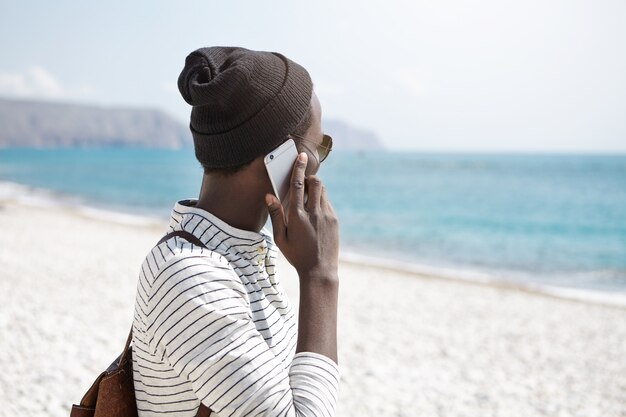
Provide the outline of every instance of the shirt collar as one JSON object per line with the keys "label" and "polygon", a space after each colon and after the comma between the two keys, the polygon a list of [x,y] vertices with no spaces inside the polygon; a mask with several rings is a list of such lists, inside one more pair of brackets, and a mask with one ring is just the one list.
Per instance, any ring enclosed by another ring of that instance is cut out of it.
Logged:
{"label": "shirt collar", "polygon": [[243,253],[246,258],[253,259],[259,256],[265,256],[268,246],[273,246],[272,236],[265,227],[259,232],[241,229],[234,227],[207,211],[195,207],[198,200],[194,199],[178,200],[171,213],[169,225],[172,230],[184,230],[190,232],[206,245],[210,249],[225,255],[234,251]]}

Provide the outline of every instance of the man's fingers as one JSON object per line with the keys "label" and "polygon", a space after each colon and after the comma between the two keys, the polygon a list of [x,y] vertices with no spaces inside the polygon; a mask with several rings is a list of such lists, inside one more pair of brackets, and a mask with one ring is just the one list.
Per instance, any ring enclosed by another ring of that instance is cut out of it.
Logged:
{"label": "man's fingers", "polygon": [[282,240],[285,235],[286,226],[283,207],[276,197],[271,194],[266,194],[265,199],[266,203],[268,207],[268,211],[271,219],[274,237],[274,242],[282,242]]}
{"label": "man's fingers", "polygon": [[306,209],[309,211],[314,211],[320,209],[320,201],[323,188],[321,181],[317,176],[313,175],[309,175],[306,179],[307,186],[308,190],[308,199],[306,205]]}
{"label": "man's fingers", "polygon": [[322,191],[320,199],[320,207],[325,210],[331,213],[332,214],[334,214],[334,210],[331,205],[329,200],[328,199],[325,187],[322,187]]}
{"label": "man's fingers", "polygon": [[289,198],[290,200],[289,205],[291,210],[296,209],[300,210],[304,209],[303,198],[304,200],[304,184],[305,172],[308,156],[304,152],[299,154],[294,165],[291,177]]}

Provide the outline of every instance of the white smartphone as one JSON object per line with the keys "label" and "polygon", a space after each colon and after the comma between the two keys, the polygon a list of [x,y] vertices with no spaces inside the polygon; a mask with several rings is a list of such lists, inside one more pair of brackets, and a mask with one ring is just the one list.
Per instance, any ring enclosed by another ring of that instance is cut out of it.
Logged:
{"label": "white smartphone", "polygon": [[270,180],[274,190],[274,193],[281,202],[286,198],[289,190],[291,176],[298,153],[294,141],[291,138],[265,156],[264,161]]}

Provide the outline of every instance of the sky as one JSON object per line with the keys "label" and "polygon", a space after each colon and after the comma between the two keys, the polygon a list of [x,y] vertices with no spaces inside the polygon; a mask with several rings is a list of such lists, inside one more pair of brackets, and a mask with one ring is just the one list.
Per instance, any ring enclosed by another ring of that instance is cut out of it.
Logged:
{"label": "sky", "polygon": [[388,149],[434,152],[493,152],[626,153],[626,1],[620,0],[435,1],[250,1],[107,1],[103,2],[0,0],[0,96],[91,103],[106,106],[149,107],[163,110],[187,124],[190,109],[178,92],[176,82],[186,56],[196,48],[219,45],[280,52],[305,67],[310,73],[322,105],[323,119],[332,118],[375,133]]}

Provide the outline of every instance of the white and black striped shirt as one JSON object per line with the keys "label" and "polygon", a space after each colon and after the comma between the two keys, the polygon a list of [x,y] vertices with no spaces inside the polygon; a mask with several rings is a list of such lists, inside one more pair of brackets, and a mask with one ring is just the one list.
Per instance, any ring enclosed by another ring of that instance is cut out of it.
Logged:
{"label": "white and black striped shirt", "polygon": [[275,269],[277,251],[270,233],[265,228],[259,233],[234,228],[210,213],[194,207],[196,200],[184,200],[176,203],[171,215],[169,231],[186,230],[201,240],[209,250],[194,245],[180,237],[174,237],[152,249],[142,264],[137,290],[133,331],[133,351],[134,383],[139,416],[195,416],[201,401],[212,410],[212,416],[334,416],[337,403],[339,375],[335,362],[323,355],[310,352],[295,353],[297,334],[295,313],[278,279]]}

